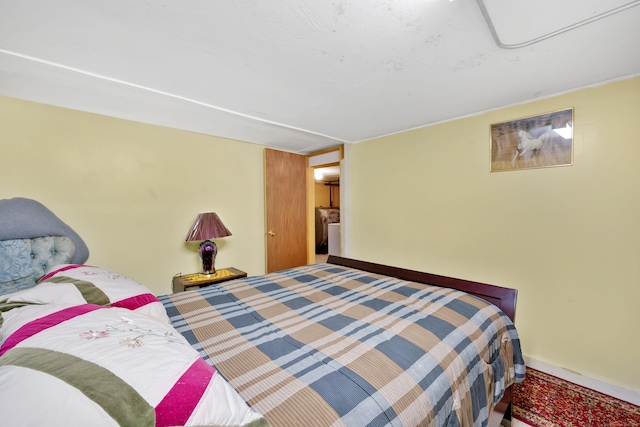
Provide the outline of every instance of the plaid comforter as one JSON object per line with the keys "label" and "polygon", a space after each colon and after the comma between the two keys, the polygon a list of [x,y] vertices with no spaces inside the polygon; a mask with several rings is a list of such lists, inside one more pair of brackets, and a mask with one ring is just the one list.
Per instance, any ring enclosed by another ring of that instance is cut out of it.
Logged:
{"label": "plaid comforter", "polygon": [[486,426],[493,407],[511,383],[523,381],[525,368],[516,331],[511,321],[496,307],[470,295],[454,290],[424,285],[329,264],[316,264],[270,274],[221,283],[197,290],[160,297],[174,325],[209,363],[213,364],[255,410],[265,415],[273,427],[300,426]]}

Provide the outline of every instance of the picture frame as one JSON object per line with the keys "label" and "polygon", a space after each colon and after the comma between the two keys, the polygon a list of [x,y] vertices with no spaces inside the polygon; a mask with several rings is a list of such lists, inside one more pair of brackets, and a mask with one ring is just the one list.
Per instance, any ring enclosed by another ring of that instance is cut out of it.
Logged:
{"label": "picture frame", "polygon": [[574,112],[573,107],[543,114],[492,124],[490,126],[490,142],[491,152],[490,171],[494,172],[562,166],[569,166],[573,164],[573,138]]}

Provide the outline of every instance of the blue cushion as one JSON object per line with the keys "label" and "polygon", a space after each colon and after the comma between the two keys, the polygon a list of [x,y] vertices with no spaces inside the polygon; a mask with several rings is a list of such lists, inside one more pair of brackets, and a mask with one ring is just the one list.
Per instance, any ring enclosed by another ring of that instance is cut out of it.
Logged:
{"label": "blue cushion", "polygon": [[35,286],[35,278],[33,265],[30,251],[26,243],[20,238],[15,240],[10,240],[0,241],[0,295],[11,293],[20,290]]}

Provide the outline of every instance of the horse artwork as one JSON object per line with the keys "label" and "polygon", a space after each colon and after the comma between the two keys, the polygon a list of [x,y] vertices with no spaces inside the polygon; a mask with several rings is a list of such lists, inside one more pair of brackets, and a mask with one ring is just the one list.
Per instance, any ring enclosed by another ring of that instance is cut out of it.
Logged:
{"label": "horse artwork", "polygon": [[538,168],[571,165],[573,161],[573,108],[532,117],[508,121],[491,125],[490,129],[491,147],[491,172]]}
{"label": "horse artwork", "polygon": [[518,130],[518,143],[513,161],[515,161],[518,157],[522,157],[526,153],[531,151],[531,158],[535,157],[538,153],[543,143],[548,137],[547,133],[542,134],[542,136],[535,138],[531,137],[527,132],[523,130]]}

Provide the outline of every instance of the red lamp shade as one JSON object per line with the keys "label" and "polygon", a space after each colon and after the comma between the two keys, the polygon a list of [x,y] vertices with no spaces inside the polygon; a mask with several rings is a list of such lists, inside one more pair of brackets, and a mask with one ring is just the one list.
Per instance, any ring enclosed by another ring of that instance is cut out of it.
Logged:
{"label": "red lamp shade", "polygon": [[186,241],[198,241],[231,236],[232,234],[221,221],[216,213],[210,212],[212,213],[203,213],[199,214],[187,234]]}
{"label": "red lamp shade", "polygon": [[209,239],[231,236],[232,234],[224,225],[219,218],[216,213],[200,213],[197,217],[194,223],[187,234],[186,241],[199,241],[203,240],[199,247],[199,254],[203,263],[203,274],[209,275],[215,273],[215,260],[217,253],[217,245]]}

